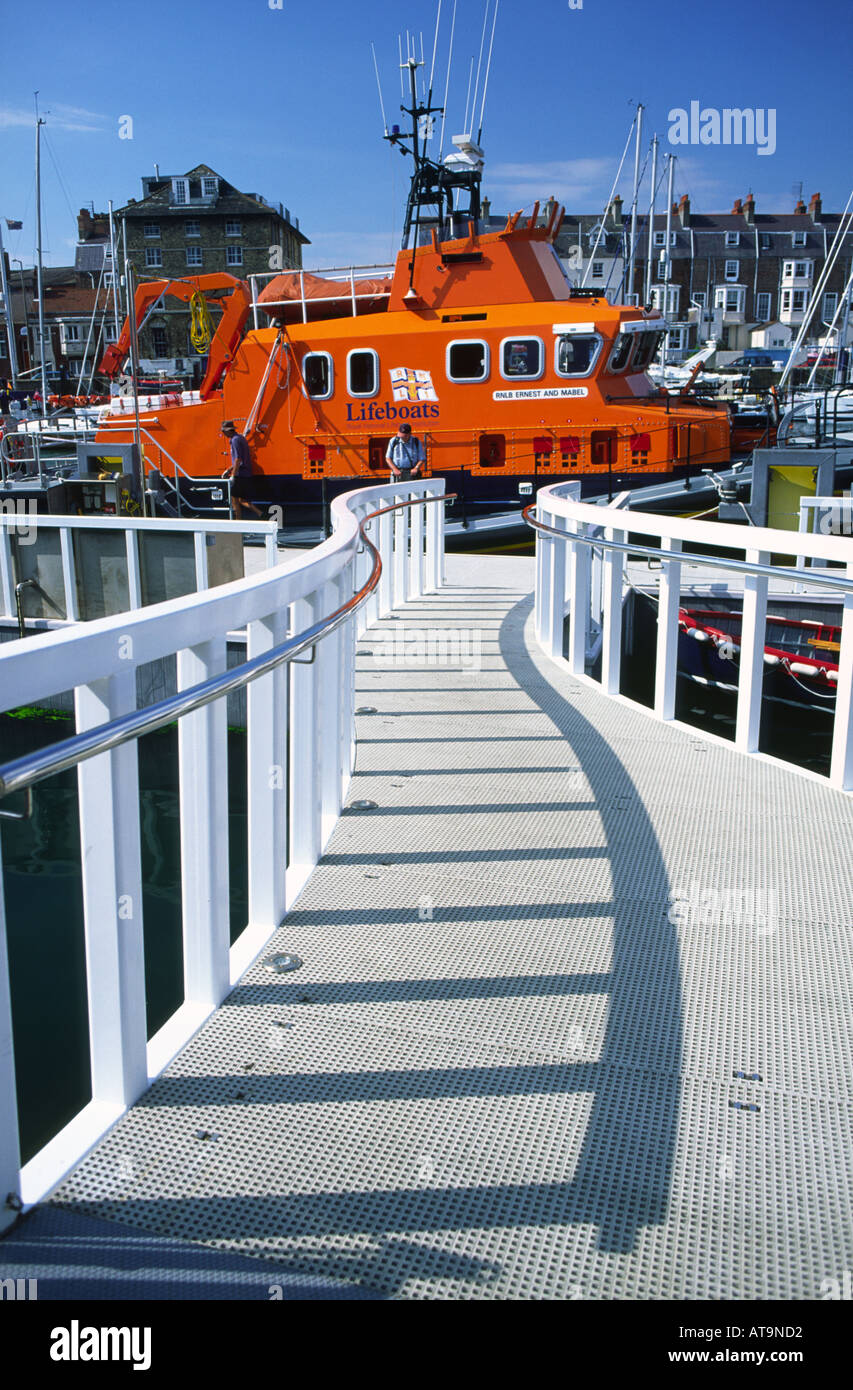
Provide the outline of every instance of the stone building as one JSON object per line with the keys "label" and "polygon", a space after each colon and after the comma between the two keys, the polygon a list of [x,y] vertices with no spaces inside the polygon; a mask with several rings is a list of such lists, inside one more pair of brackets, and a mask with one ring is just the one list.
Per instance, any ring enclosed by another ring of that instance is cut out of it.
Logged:
{"label": "stone building", "polygon": [[[142,178],[142,199],[131,199],[113,215],[122,234],[118,252],[120,259],[125,253],[134,266],[136,280],[177,279],[224,271],[238,278],[302,265],[302,246],[309,244],[296,219],[281,203],[274,205],[257,193],[243,193],[208,166],[201,164],[182,175],[161,175],[156,165],[154,175]],[[144,369],[171,372],[198,379],[203,367],[189,340],[190,318],[187,306],[166,297],[162,307],[152,314],[140,336],[140,358]]]}

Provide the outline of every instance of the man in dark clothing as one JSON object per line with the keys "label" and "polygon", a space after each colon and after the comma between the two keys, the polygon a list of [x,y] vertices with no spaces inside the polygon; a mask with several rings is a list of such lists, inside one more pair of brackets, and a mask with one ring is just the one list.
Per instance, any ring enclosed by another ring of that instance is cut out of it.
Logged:
{"label": "man in dark clothing", "polygon": [[262,514],[249,498],[248,494],[251,486],[252,464],[249,446],[245,436],[237,432],[234,422],[229,420],[222,423],[221,432],[230,442],[231,465],[222,476],[231,479],[231,492],[232,512],[235,519],[239,519],[244,515],[244,511],[251,511],[258,519],[263,519]]}

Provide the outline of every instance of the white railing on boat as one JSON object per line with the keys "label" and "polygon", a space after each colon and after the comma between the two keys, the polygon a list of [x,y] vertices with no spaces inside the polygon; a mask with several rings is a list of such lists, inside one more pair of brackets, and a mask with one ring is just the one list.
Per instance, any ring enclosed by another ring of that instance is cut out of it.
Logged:
{"label": "white railing on boat", "polygon": [[[356,288],[356,280],[368,275],[372,278],[391,278],[395,268],[392,263],[342,267],[312,270],[306,268],[289,269],[253,274],[248,277],[252,295],[253,325],[256,330],[260,327],[258,311],[273,307],[292,307],[299,304],[303,323],[308,321],[308,305],[336,302],[345,297],[350,300],[353,316],[357,314],[358,303],[360,299],[390,298],[390,291],[358,292]],[[290,276],[299,284],[299,295],[283,300],[268,301],[260,306],[258,300],[259,284],[281,276]],[[310,275],[340,284],[342,293],[318,297],[305,295],[305,275]]]}
{"label": "white railing on boat", "polygon": [[[816,497],[806,496],[799,498],[798,519],[798,532],[803,533],[814,533],[853,536],[853,499],[849,493],[839,496]],[[796,561],[797,568],[806,568],[807,557],[798,554]]]}
{"label": "white railing on boat", "polygon": [[[708,566],[743,576],[743,592],[737,706],[734,747],[744,753],[759,755],[759,744],[768,589],[771,578],[791,581],[792,590],[802,583],[837,593],[843,612],[829,782],[840,790],[853,790],[853,567],[849,538],[842,535],[806,535],[788,531],[686,519],[584,504],[567,494],[574,484],[557,484],[541,489],[525,516],[536,529],[536,637],[549,658],[566,665],[577,680],[590,683],[607,695],[670,723],[675,717],[682,565]],[[620,693],[625,559],[628,554],[648,553],[660,561],[657,634],[653,707],[642,706]],[[601,682],[586,675],[587,633],[593,605],[602,625]],[[796,547],[813,566],[804,572],[770,564],[772,555],[790,555]],[[683,545],[736,552],[741,558],[681,551]],[[600,585],[593,585],[593,551],[600,553]],[[571,616],[567,658],[564,654],[565,616]],[[693,735],[711,738],[693,725],[683,724]]]}
{"label": "white railing on boat", "polygon": [[[290,563],[206,592],[8,644],[0,652],[0,710],[15,709],[73,689],[78,734],[66,744],[57,744],[0,768],[0,794],[5,796],[69,766],[77,767],[92,1085],[91,1101],[21,1169],[3,892],[0,882],[0,1230],[14,1218],[16,1206],[40,1199],[127,1109],[212,1013],[282,921],[321,855],[343,805],[354,765],[355,643],[369,621],[443,583],[443,479],[358,489],[332,501],[333,536]],[[177,718],[184,958],[184,1001],[149,1042],[146,1033],[138,767],[135,738]],[[248,923],[233,945],[229,945],[229,823],[225,695],[247,686]],[[137,712],[136,667],[175,655],[179,694]],[[248,665],[227,671],[226,633],[247,628]]]}

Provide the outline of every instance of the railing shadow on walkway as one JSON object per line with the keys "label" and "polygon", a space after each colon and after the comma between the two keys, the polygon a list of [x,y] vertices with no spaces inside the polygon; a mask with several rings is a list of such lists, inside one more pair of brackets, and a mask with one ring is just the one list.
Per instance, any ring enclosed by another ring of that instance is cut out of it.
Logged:
{"label": "railing shadow on walkway", "polygon": [[[593,1095],[582,1150],[571,1181],[270,1194],[266,1196],[126,1198],[121,1219],[149,1230],[192,1229],[196,1241],[238,1241],[269,1260],[315,1261],[328,1277],[363,1279],[385,1291],[409,1277],[492,1281],[499,1272],[487,1261],[451,1256],[415,1238],[429,1231],[528,1226],[596,1226],[600,1252],[631,1254],[642,1228],[666,1220],[678,1123],[682,1041],[682,1011],[678,948],[674,928],[667,919],[668,877],[652,824],[620,759],[585,716],[545,679],[520,639],[533,602],[529,596],[515,603],[501,626],[499,647],[517,684],[557,728],[553,738],[568,741],[588,782],[607,838],[612,880],[612,901],[605,904],[562,904],[558,916],[599,915],[612,940],[612,965],[608,974],[460,980],[414,979],[394,984],[359,982],[346,999],[369,1002],[400,992],[408,999],[452,998],[462,991],[480,999],[494,994],[599,993],[609,996],[605,1041],[598,1060],[514,1065],[338,1072],[313,1075],[310,1089],[300,1075],[252,1074],[251,1104],[303,1104],[312,1099],[348,1104],[377,1099],[573,1092]],[[142,1099],[142,1107],[233,1104],[235,1076],[203,1076],[196,1079],[162,1077]],[[376,1251],[302,1252],[272,1242],[370,1235]],[[266,1002],[255,986],[238,986],[225,1001],[225,1008]],[[311,984],[311,1002],[332,1002],[347,985]],[[301,988],[293,982],[269,985],[269,998],[282,1005]],[[630,795],[634,814],[630,839],[624,836],[625,815],[617,803]],[[87,1201],[84,1209],[116,1219],[114,1202]],[[338,919],[334,911],[305,913],[316,926]],[[643,863],[643,897],[637,896],[636,865]],[[441,859],[451,865],[457,856],[451,849]],[[491,909],[488,917],[498,925],[502,914]],[[461,920],[483,913],[472,906]],[[300,921],[298,906],[287,921]],[[553,916],[553,902],[542,907]]]}

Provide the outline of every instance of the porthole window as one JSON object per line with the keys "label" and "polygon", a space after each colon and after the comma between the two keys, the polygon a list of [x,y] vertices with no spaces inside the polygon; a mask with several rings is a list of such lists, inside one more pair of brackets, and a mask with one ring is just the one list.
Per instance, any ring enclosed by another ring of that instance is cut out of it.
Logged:
{"label": "porthole window", "polygon": [[621,373],[625,371],[630,357],[633,335],[626,333],[620,333],[617,337],[607,365],[607,370],[611,373]]}
{"label": "porthole window", "polygon": [[317,399],[327,399],[332,396],[334,381],[334,373],[331,355],[325,352],[308,352],[303,359],[302,369],[305,391],[310,398]]}
{"label": "porthole window", "polygon": [[458,340],[448,344],[446,355],[446,375],[451,382],[477,382],[486,380],[489,374],[489,348],[487,343],[481,340]]}
{"label": "porthole window", "polygon": [[555,364],[557,373],[564,377],[583,377],[589,374],[599,354],[602,340],[597,334],[563,334],[556,337]]}
{"label": "porthole window", "polygon": [[533,337],[505,338],[501,344],[500,366],[501,374],[506,380],[524,379],[531,380],[540,378],[544,369],[544,346],[541,339]]}
{"label": "porthole window", "polygon": [[355,397],[372,397],[377,394],[379,387],[379,360],[377,352],[372,349],[357,349],[349,352],[347,356],[347,387],[349,395]]}

